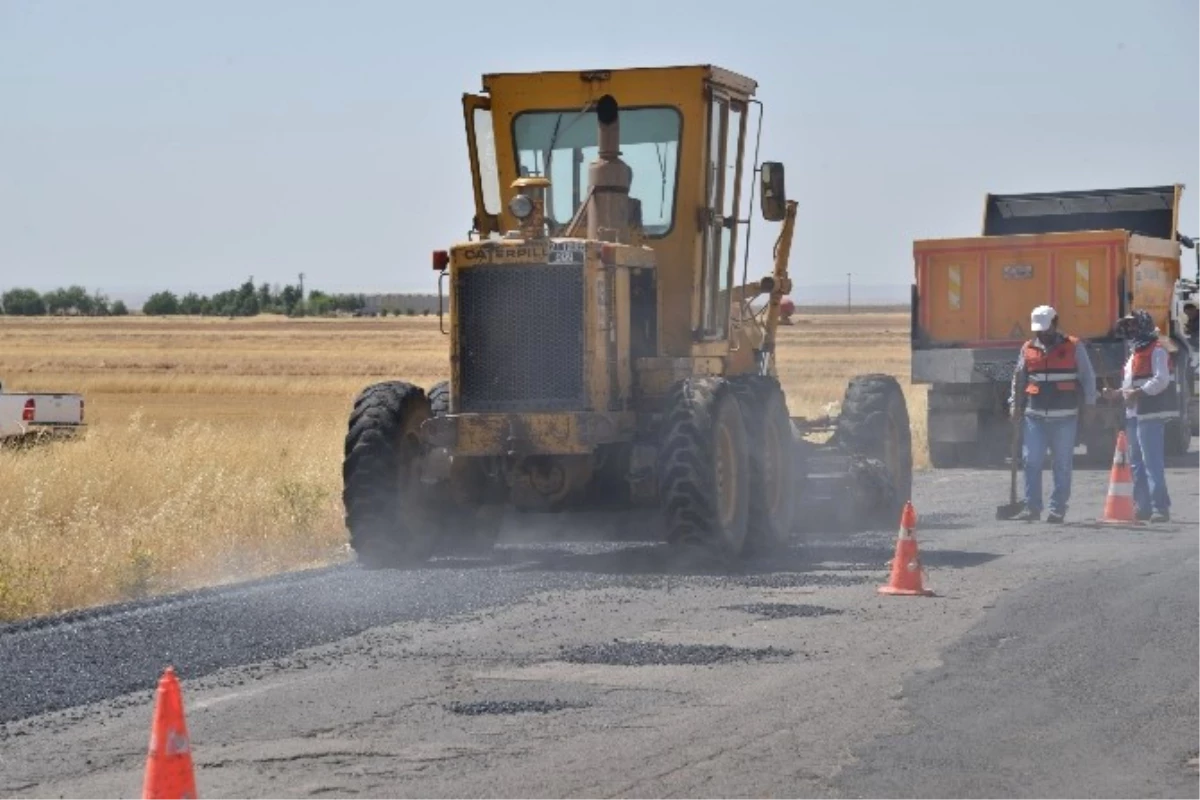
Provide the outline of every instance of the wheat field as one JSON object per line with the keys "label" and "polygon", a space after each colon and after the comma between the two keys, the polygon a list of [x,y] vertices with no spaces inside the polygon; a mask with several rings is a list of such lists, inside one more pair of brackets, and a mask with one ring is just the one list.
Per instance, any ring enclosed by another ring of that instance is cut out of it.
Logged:
{"label": "wheat field", "polygon": [[[265,316],[238,320],[203,318],[0,318],[0,378],[9,391],[65,391],[85,394],[89,431],[82,439],[21,450],[0,449],[0,620],[9,620],[329,563],[349,557],[340,509],[341,452],[350,402],[361,387],[378,379],[403,378],[427,387],[447,377],[448,338],[440,334],[436,317],[289,320]],[[871,370],[895,374],[907,389],[917,465],[925,464],[925,389],[909,386],[908,317],[903,313],[798,314],[793,325],[781,328],[779,367],[793,416],[820,416],[838,401],[850,376]]]}

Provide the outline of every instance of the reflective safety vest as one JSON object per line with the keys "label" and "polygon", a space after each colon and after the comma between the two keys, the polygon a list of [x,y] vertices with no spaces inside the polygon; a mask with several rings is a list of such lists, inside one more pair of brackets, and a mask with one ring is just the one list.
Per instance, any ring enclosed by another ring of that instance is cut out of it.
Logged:
{"label": "reflective safety vest", "polygon": [[[1170,419],[1179,416],[1177,389],[1174,373],[1174,357],[1168,353],[1168,386],[1156,395],[1142,395],[1138,397],[1136,408],[1138,419]],[[1139,388],[1147,383],[1153,376],[1153,353],[1162,346],[1156,341],[1150,345],[1134,352],[1131,357],[1132,365],[1132,388]]]}
{"label": "reflective safety vest", "polygon": [[1024,345],[1024,367],[1026,375],[1026,416],[1044,418],[1069,418],[1077,415],[1082,395],[1077,370],[1076,349],[1079,341],[1076,337],[1068,336],[1048,350],[1043,349],[1035,338]]}

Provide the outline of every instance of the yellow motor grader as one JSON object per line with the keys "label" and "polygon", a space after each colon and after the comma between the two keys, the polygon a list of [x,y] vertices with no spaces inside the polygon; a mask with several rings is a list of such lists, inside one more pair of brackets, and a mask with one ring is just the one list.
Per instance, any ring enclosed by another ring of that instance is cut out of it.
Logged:
{"label": "yellow motor grader", "polygon": [[[912,466],[908,410],[900,386],[892,376],[871,373],[850,380],[837,417],[811,421],[790,417],[774,359],[781,299],[791,291],[788,262],[797,205],[786,197],[782,164],[758,161],[758,131],[748,139],[757,84],[748,78],[712,65],[485,75],[482,93],[462,97],[476,213],[468,240],[432,254],[440,291],[448,278],[449,379],[427,389],[400,380],[371,384],[354,399],[345,446],[343,502],[351,543],[362,565],[380,567],[420,563],[437,554],[493,546],[504,512],[642,511],[666,542],[732,558],[778,545],[808,525],[855,526],[873,511],[888,514],[893,525],[911,492]],[[781,223],[772,274],[748,282],[748,252],[756,183],[763,218]],[[821,444],[804,437],[821,432],[833,434]]]}

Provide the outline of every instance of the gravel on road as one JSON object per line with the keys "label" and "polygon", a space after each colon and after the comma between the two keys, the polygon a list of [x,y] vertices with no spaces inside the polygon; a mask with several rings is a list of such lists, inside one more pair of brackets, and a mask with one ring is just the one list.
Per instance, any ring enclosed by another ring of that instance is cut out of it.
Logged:
{"label": "gravel on road", "polygon": [[920,473],[914,491],[922,561],[937,597],[880,597],[897,531],[813,537],[785,553],[727,574],[673,566],[663,545],[643,542],[510,543],[485,562],[444,561],[411,571],[325,570],[0,629],[0,796],[129,796],[140,787],[155,683],[165,664],[174,663],[182,681],[200,793],[205,796],[739,796],[1107,795],[1196,796],[1196,775],[1185,763],[1197,750],[1196,604],[1200,515],[1195,465],[1169,470],[1176,511],[1172,524],[1124,529],[1090,524],[1103,508],[1108,472],[1078,470],[1068,525],[995,522],[992,513],[1008,492],[1005,472],[957,470]]}

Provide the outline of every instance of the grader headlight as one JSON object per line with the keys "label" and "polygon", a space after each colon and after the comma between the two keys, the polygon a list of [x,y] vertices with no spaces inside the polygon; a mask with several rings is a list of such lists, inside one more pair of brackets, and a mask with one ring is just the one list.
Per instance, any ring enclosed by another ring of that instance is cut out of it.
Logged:
{"label": "grader headlight", "polygon": [[546,235],[545,226],[545,203],[546,191],[551,183],[546,177],[519,177],[510,187],[518,192],[510,200],[508,206],[510,212],[519,221],[521,233],[525,238],[542,238]]}
{"label": "grader headlight", "polygon": [[513,196],[509,202],[509,211],[519,220],[524,221],[534,210],[534,206],[533,201],[526,195],[522,194],[518,194]]}

